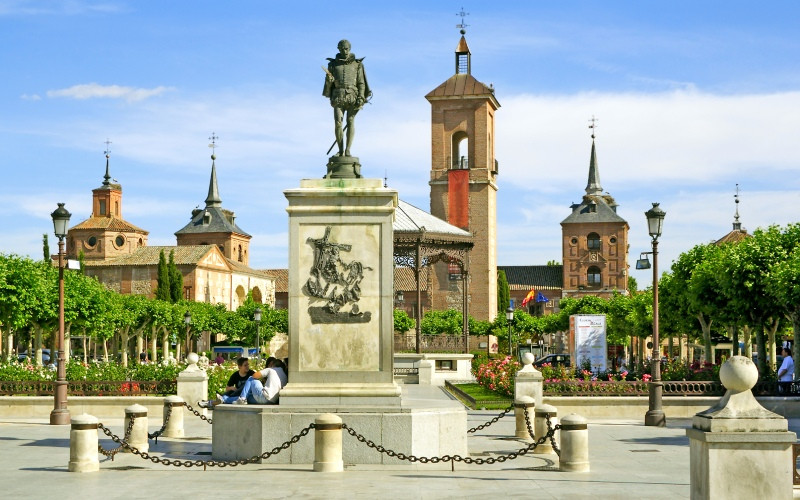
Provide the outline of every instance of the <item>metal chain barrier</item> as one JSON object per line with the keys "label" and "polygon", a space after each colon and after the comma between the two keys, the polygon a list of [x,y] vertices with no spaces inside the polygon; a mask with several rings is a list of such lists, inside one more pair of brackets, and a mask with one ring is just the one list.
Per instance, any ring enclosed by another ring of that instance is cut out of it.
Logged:
{"label": "metal chain barrier", "polygon": [[[99,423],[98,426],[105,434],[112,438],[113,442],[120,443],[126,441],[129,437],[133,427],[135,418],[131,418],[125,431],[124,436],[121,440],[110,432],[106,427]],[[107,450],[103,448],[103,446],[98,443],[98,452],[114,461],[115,455],[121,451],[125,447],[121,444],[115,448]]]}
{"label": "metal chain barrier", "polygon": [[158,430],[152,433],[148,433],[148,439],[154,439],[155,444],[157,444],[158,437],[162,435],[166,428],[172,413],[172,405],[166,407],[166,414],[163,423],[162,427]]}
{"label": "metal chain barrier", "polygon": [[213,422],[213,419],[209,418],[202,414],[197,410],[196,410],[190,405],[186,402],[183,403],[187,410],[189,411],[201,419],[206,421],[210,424],[214,423]]}
{"label": "metal chain barrier", "polygon": [[127,443],[127,438],[133,425],[134,418],[132,416],[128,429],[124,438],[115,435],[107,428],[102,423],[98,423],[98,428],[115,442],[120,445],[114,453],[116,454],[119,449],[126,448],[136,455],[143,459],[159,464],[170,466],[191,468],[192,467],[202,467],[204,471],[209,467],[218,467],[223,468],[229,466],[233,467],[258,462],[259,459],[265,460],[289,448],[292,444],[296,444],[302,438],[308,434],[310,430],[315,428],[315,424],[311,423],[297,434],[280,445],[275,447],[271,450],[252,457],[243,459],[230,461],[218,460],[186,460],[161,458],[139,450]]}
{"label": "metal chain barrier", "polygon": [[[553,429],[549,413],[545,416],[548,430],[548,434],[550,437],[551,445],[555,453],[560,457],[561,451],[558,446],[555,439],[554,435],[556,430],[561,428],[561,424],[557,424],[554,429]],[[530,425],[526,416],[526,422],[528,425],[530,431]]]}
{"label": "metal chain barrier", "polygon": [[[446,455],[439,457],[418,457],[414,455],[400,453],[377,444],[360,434],[344,422],[341,427],[349,434],[361,442],[381,453],[394,458],[411,462],[430,463],[449,462],[453,463],[458,462],[481,465],[486,464],[502,463],[508,460],[512,460],[524,455],[532,451],[540,444],[544,444],[547,440],[552,438],[555,433],[561,426],[550,427],[548,418],[548,433],[538,440],[531,443],[526,447],[502,456],[497,457],[481,458],[463,457],[459,455]],[[526,411],[526,423],[530,430],[530,421]],[[497,417],[498,420],[502,415]]]}
{"label": "metal chain barrier", "polygon": [[512,404],[501,413],[495,417],[485,423],[475,427],[468,430],[467,433],[473,433],[477,431],[482,430],[490,426],[498,421],[514,409],[514,405]]}

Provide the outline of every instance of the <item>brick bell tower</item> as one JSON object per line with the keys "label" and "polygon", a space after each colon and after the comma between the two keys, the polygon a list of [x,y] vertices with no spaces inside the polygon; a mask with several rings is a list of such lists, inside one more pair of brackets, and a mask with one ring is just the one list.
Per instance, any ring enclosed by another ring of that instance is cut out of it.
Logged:
{"label": "brick bell tower", "polygon": [[[496,208],[498,163],[495,159],[494,142],[494,115],[500,105],[495,96],[493,87],[480,82],[471,75],[471,54],[462,28],[461,37],[455,52],[455,74],[424,97],[431,103],[432,157],[430,180],[430,213],[453,225],[471,232],[474,238],[474,246],[469,257],[469,291],[471,316],[481,320],[493,320],[497,314]],[[455,301],[460,303],[459,290],[462,285],[458,271],[444,262],[435,265],[431,299],[433,309],[448,309],[456,307]]]}

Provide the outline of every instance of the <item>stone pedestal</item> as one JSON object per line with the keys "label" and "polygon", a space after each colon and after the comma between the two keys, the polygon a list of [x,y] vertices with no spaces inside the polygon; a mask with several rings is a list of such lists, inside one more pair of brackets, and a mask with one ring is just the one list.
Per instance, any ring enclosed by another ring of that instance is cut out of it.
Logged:
{"label": "stone pedestal", "polygon": [[542,405],[543,385],[543,377],[542,373],[533,367],[534,356],[530,353],[523,354],[523,368],[518,371],[515,378],[514,398],[518,401],[522,397],[532,397],[537,408]]}
{"label": "stone pedestal", "polygon": [[[200,357],[195,353],[190,353],[187,357],[188,366],[184,370],[178,374],[177,383],[177,395],[202,414],[207,416],[207,409],[197,407],[199,401],[208,399],[208,377],[205,371],[198,367],[197,363]],[[184,409],[176,408],[174,410],[181,411],[185,411]]]}
{"label": "stone pedestal", "polygon": [[178,396],[167,396],[164,402],[164,409],[162,415],[162,421],[167,418],[169,407],[169,418],[166,422],[164,429],[163,436],[173,438],[180,438],[184,437],[184,400]]}
{"label": "stone pedestal", "polygon": [[[324,413],[333,413],[349,426],[376,444],[395,451],[418,456],[469,455],[467,439],[467,413],[463,405],[455,401],[405,400],[403,405],[386,407],[374,406],[322,407],[275,405],[218,405],[214,410],[212,429],[212,458],[216,460],[238,460],[259,455],[285,442]],[[343,461],[347,464],[374,464],[412,466],[408,462],[379,453],[346,434],[342,442]],[[264,462],[271,464],[311,464],[315,462],[315,436],[311,433],[288,449]],[[427,464],[425,468],[451,469],[448,462],[437,465]]]}
{"label": "stone pedestal", "polygon": [[325,406],[373,405],[384,407],[400,405],[400,390],[393,379],[393,220],[397,199],[396,191],[384,188],[380,179],[349,179],[335,178],[302,180],[300,188],[284,191],[289,204],[289,362],[290,378],[280,397],[280,405],[320,407]]}
{"label": "stone pedestal", "polygon": [[786,419],[763,408],[756,400],[751,391],[758,378],[757,368],[749,358],[736,355],[727,361],[720,370],[720,378],[727,391],[716,406],[694,416],[692,428],[686,430],[690,441],[691,499],[747,499],[758,498],[791,499],[793,494],[793,472],[795,467],[792,457],[792,445],[796,440],[796,434],[788,431],[788,423]]}
{"label": "stone pedestal", "polygon": [[337,155],[330,157],[327,166],[326,179],[352,179],[361,178],[361,167],[359,158],[350,156],[340,156]]}

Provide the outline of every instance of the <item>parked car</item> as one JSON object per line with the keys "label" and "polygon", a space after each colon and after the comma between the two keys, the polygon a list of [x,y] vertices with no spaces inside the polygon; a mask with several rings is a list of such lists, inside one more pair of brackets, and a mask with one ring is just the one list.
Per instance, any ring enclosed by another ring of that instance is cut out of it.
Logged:
{"label": "parked car", "polygon": [[538,368],[545,364],[549,364],[552,366],[562,366],[569,367],[571,366],[570,355],[568,354],[549,354],[533,362],[533,366]]}
{"label": "parked car", "polygon": [[[50,361],[50,350],[48,349],[42,349],[42,360],[44,364],[48,364]],[[27,351],[24,352],[19,354],[18,357],[18,361],[21,362],[25,362],[28,357]]]}

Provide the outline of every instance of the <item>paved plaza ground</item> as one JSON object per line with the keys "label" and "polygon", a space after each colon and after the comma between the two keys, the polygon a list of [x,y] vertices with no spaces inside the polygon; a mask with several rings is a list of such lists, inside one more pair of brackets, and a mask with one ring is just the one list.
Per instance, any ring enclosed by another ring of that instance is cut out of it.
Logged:
{"label": "paved plaza ground", "polygon": [[[449,467],[417,465],[401,466],[360,465],[346,466],[344,473],[312,473],[310,465],[280,465],[258,464],[210,470],[176,468],[155,464],[130,454],[118,454],[115,460],[102,459],[99,472],[79,474],[66,472],[69,459],[69,426],[50,426],[46,420],[0,419],[0,498],[112,499],[117,498],[390,498],[457,498],[528,497],[540,499],[576,499],[689,498],[689,451],[685,428],[691,425],[689,420],[671,420],[666,428],[646,428],[641,422],[603,419],[589,421],[591,473],[565,473],[557,471],[557,457],[553,455],[526,456],[490,466],[456,464],[454,472]],[[211,426],[195,417],[187,415],[185,425],[187,438],[181,439],[159,439],[157,446],[151,442],[151,452],[165,457],[197,460],[211,458]],[[469,452],[475,457],[499,456],[523,447],[524,443],[513,438],[515,423],[510,414],[490,427],[469,437]],[[404,386],[416,397],[444,398],[448,397],[436,387]],[[468,424],[472,427],[490,419],[498,411],[470,411]],[[102,419],[103,423],[118,434],[122,433],[122,419]],[[790,420],[790,430],[800,431],[800,420]],[[101,435],[101,444],[110,449],[115,443]],[[150,421],[150,431],[157,429],[161,422]],[[313,439],[312,433],[303,439]],[[354,439],[345,434],[342,439]]]}

